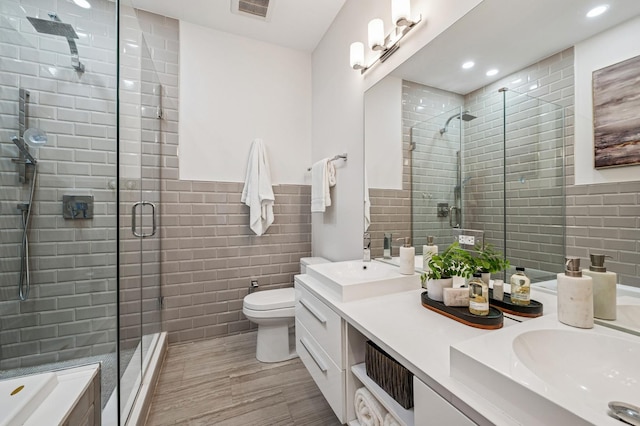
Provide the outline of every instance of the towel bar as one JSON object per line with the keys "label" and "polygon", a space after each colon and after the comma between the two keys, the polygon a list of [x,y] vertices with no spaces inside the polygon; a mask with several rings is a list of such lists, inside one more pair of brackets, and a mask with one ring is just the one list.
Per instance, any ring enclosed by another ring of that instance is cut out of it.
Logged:
{"label": "towel bar", "polygon": [[[348,156],[347,153],[343,153],[345,154],[341,154],[335,155],[332,159],[331,157],[330,161],[334,161],[339,159],[343,159],[346,161]],[[307,171],[311,171],[312,168],[310,166],[308,169],[307,167]]]}

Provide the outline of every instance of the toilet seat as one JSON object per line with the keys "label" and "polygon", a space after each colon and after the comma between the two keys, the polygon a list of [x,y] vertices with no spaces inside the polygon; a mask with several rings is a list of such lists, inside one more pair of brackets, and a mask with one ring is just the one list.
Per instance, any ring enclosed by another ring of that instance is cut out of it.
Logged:
{"label": "toilet seat", "polygon": [[[243,303],[243,308],[255,311],[271,311],[275,310],[292,311],[295,305],[295,288],[284,288],[282,289],[278,289],[263,291],[259,291],[245,296]],[[282,315],[286,317],[290,315]],[[282,309],[284,308],[291,308],[289,309]]]}
{"label": "toilet seat", "polygon": [[257,319],[280,318],[293,318],[295,315],[295,307],[289,307],[276,309],[266,310],[255,310],[245,307],[244,306],[243,311],[244,315],[250,319]]}

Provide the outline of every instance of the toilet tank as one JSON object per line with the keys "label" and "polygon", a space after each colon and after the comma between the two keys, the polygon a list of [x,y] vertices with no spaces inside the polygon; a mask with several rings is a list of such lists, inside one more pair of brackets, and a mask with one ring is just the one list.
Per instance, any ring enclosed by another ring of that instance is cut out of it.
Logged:
{"label": "toilet tank", "polygon": [[326,263],[330,263],[330,261],[324,258],[320,257],[304,257],[300,259],[300,273],[302,274],[306,274],[306,267],[310,265]]}

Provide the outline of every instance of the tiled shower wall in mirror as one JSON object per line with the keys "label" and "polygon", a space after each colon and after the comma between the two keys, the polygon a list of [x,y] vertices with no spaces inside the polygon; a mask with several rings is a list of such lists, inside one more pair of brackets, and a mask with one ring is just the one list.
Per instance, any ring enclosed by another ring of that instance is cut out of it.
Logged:
{"label": "tiled shower wall in mirror", "polygon": [[[567,255],[572,255],[587,259],[589,252],[598,251],[613,257],[608,262],[610,270],[617,272],[621,283],[640,287],[640,231],[640,182],[609,184],[574,185],[573,150],[574,118],[573,49],[567,49],[488,86],[466,95],[462,104],[479,118],[472,121],[467,125],[482,125],[483,110],[477,108],[483,97],[495,92],[501,87],[506,87],[565,107],[565,125],[564,132],[565,142],[566,242]],[[431,101],[423,98],[432,92],[436,94],[432,99],[438,99],[441,95],[437,90],[410,82],[403,82],[403,141],[403,157],[408,160],[409,130],[414,123],[432,118],[448,109],[438,108],[423,115],[424,105]],[[377,231],[382,239],[383,232],[389,232],[383,222],[374,217],[373,205],[394,205],[396,213],[403,206],[402,202],[394,204],[394,199],[409,197],[408,192],[384,190],[392,193],[392,197],[372,198],[372,223],[383,223]],[[521,239],[528,244],[537,242],[523,240],[537,234],[533,226],[530,230],[530,235],[509,235],[509,239]],[[557,232],[542,238],[558,243],[560,236]],[[534,207],[537,216],[544,215],[544,205]],[[406,185],[408,169],[405,165],[405,176],[403,180]],[[559,197],[553,190],[548,196]],[[400,228],[410,230],[410,223]],[[560,258],[562,253],[555,253],[554,257]],[[416,248],[422,242],[415,241]],[[376,190],[372,189],[371,194],[377,194]],[[557,215],[558,211],[554,209],[552,214]],[[523,211],[529,207],[522,206]]]}

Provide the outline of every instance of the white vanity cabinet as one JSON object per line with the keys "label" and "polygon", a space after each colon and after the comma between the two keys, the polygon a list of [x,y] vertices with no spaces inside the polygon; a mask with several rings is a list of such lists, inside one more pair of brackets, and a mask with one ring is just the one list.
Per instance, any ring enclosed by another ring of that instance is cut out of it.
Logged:
{"label": "white vanity cabinet", "polygon": [[302,361],[338,418],[342,423],[346,423],[347,410],[346,406],[346,373],[345,369],[346,359],[344,348],[345,334],[345,324],[341,317],[323,302],[296,282],[295,330],[296,336],[296,350]]}
{"label": "white vanity cabinet", "polygon": [[455,407],[423,382],[414,376],[413,382],[414,384],[414,413],[416,426],[429,425],[468,426],[473,426],[476,424]]}

